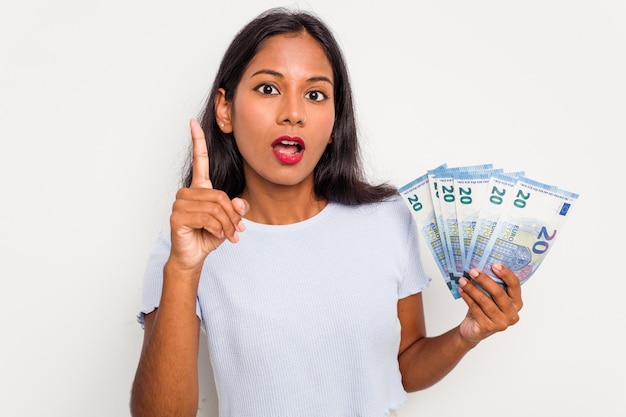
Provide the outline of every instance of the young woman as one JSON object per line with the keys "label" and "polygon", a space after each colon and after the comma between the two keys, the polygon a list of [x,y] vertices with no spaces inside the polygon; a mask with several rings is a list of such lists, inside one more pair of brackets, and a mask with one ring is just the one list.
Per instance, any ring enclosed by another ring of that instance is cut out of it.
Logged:
{"label": "young woman", "polygon": [[406,393],[428,387],[446,375],[464,355],[486,337],[517,322],[522,303],[519,281],[506,267],[494,266],[494,272],[508,285],[506,290],[480,271],[471,271],[472,280],[460,279],[461,294],[470,309],[460,325],[437,337],[426,336],[421,292],[430,281],[420,266],[416,230],[412,217],[392,186],[368,184],[361,169],[351,90],[342,54],[329,29],[315,15],[275,8],[257,17],[240,31],[225,53],[200,123],[191,120],[192,160],[184,186],[177,193],[170,220],[171,231],[161,234],[147,266],[143,305],[139,318],[145,329],[144,343],[132,391],[131,408],[133,416],[196,416],[198,401],[198,345],[201,328],[207,337],[221,417],[279,417],[348,416],[381,417],[392,414],[406,399]]}

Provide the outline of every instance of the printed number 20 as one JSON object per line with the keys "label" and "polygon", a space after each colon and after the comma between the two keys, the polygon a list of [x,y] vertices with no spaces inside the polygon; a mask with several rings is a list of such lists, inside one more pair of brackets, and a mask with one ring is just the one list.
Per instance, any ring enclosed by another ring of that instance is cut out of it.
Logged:
{"label": "printed number 20", "polygon": [[556,235],[557,231],[555,229],[550,236],[545,226],[541,228],[541,229],[536,239],[546,239],[544,240],[540,240],[534,243],[532,250],[535,254],[544,254],[549,248],[549,244],[547,241],[553,240]]}
{"label": "printed number 20", "polygon": [[423,206],[420,201],[419,203],[419,198],[414,193],[414,196],[410,197],[408,197],[408,201],[411,205],[414,211],[420,211],[423,207]]}

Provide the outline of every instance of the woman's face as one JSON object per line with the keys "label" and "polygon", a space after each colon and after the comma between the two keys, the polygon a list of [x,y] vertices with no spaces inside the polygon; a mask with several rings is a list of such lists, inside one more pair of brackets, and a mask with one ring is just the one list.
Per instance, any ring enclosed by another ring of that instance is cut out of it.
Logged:
{"label": "woman's face", "polygon": [[333,72],[331,65],[319,43],[307,33],[278,35],[268,38],[245,70],[236,90],[232,103],[227,103],[230,127],[243,158],[247,187],[272,184],[285,186],[304,185],[313,187],[313,171],[326,147],[330,143],[334,122]]}

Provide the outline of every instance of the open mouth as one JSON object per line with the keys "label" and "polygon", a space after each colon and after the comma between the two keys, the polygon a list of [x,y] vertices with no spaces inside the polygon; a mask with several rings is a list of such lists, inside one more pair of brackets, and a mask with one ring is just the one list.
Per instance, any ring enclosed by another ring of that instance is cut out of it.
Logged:
{"label": "open mouth", "polygon": [[291,155],[296,155],[300,153],[303,149],[302,144],[297,141],[289,140],[282,140],[277,143],[273,145],[274,150],[282,154]]}
{"label": "open mouth", "polygon": [[273,141],[272,146],[273,153],[280,162],[284,164],[290,165],[298,163],[302,158],[305,149],[304,142],[301,138],[297,137],[282,136]]}

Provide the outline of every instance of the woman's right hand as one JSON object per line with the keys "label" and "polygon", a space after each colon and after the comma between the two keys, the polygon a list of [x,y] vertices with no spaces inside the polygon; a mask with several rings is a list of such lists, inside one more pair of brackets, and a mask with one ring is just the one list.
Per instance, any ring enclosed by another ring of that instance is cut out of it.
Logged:
{"label": "woman's right hand", "polygon": [[240,198],[230,199],[226,193],[220,190],[213,189],[209,174],[209,162],[208,151],[203,130],[197,121],[192,119],[190,123],[193,150],[192,169],[192,181],[190,187],[180,189],[177,193],[170,220],[172,248],[168,263],[180,270],[197,273],[201,271],[204,260],[209,253],[215,249],[227,239],[235,244],[239,239],[237,232],[243,232],[245,228],[242,219],[248,208],[247,202]]}

